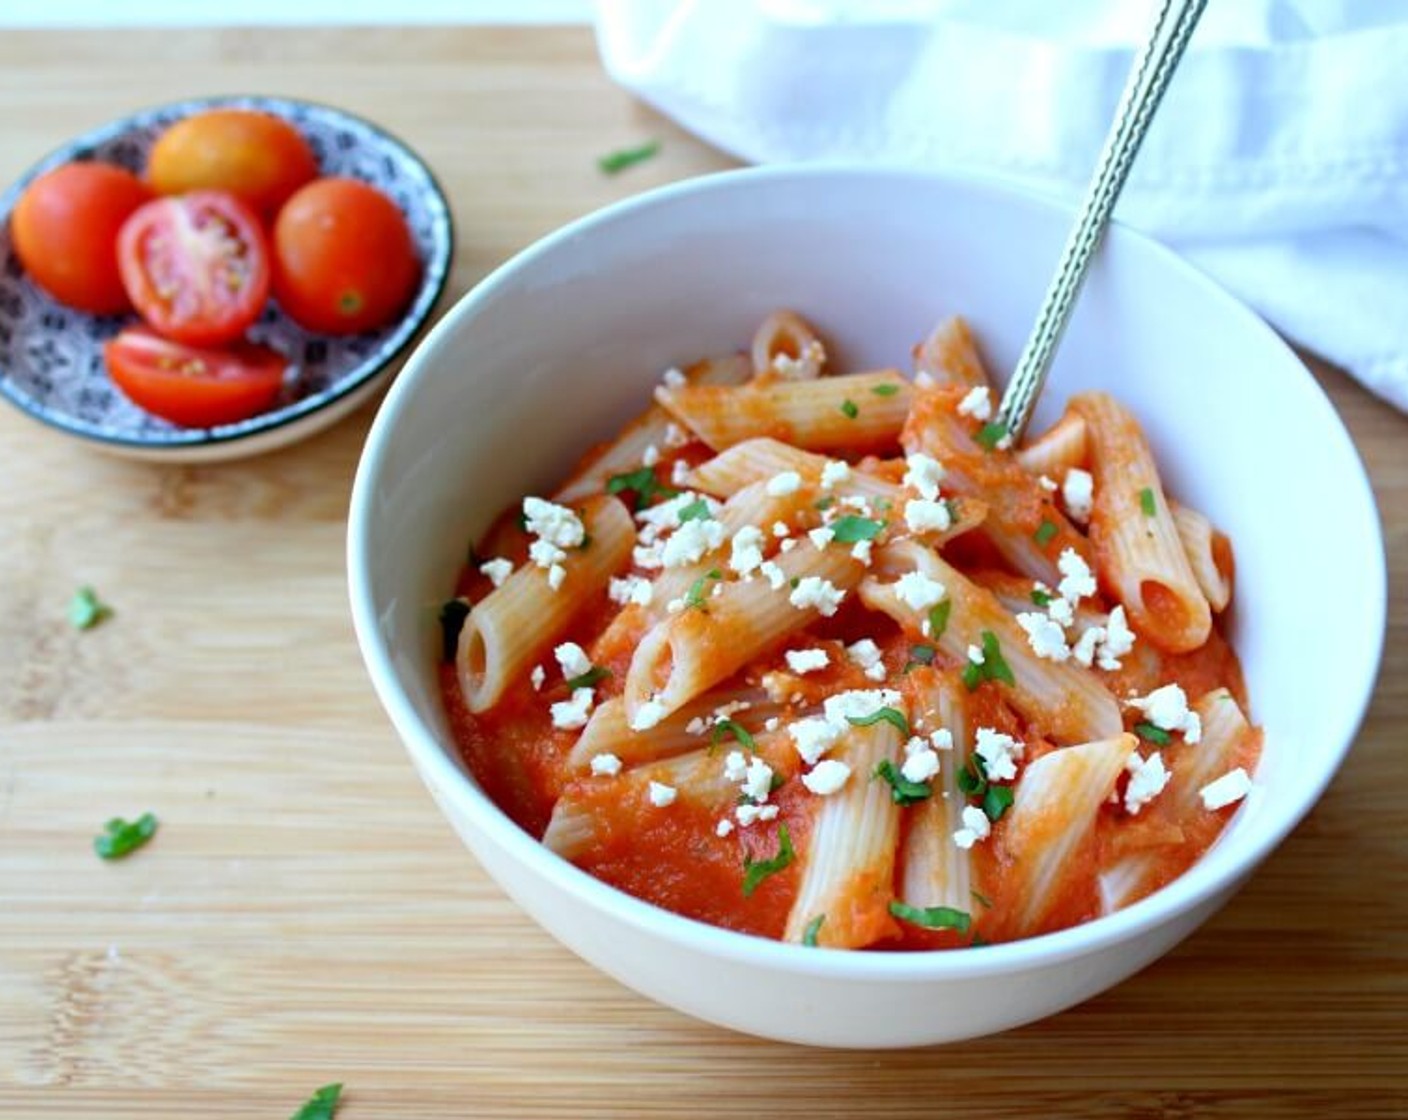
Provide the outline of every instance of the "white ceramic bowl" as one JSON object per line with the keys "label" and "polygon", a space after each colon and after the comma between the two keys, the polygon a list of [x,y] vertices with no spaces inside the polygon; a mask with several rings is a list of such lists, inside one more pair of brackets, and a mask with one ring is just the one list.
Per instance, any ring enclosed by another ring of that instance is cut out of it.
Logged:
{"label": "white ceramic bowl", "polygon": [[351,601],[359,640],[377,692],[441,809],[486,869],[545,928],[580,955],[637,991],[703,1019],[775,1039],[849,1047],[886,1047],[947,1041],[993,1032],[1054,1013],[1117,983],[1165,952],[1214,912],[1315,803],[1347,752],[1370,696],[1383,641],[1386,596],[1382,541],[1370,491],[1354,448],[1331,406],[1295,355],[1259,319],[1166,249],[1117,227],[1096,261],[1049,382],[1037,423],[1050,420],[1073,390],[1110,388],[1142,417],[1172,493],[1209,514],[1235,538],[1239,576],[1232,631],[1266,744],[1253,791],[1207,856],[1172,886],[1117,915],[1044,937],[970,951],[900,954],[806,950],[690,922],[615,891],[547,852],[488,801],[458,760],[436,687],[437,607],[450,592],[466,546],[502,507],[525,494],[546,492],[580,453],[640,408],[665,367],[746,344],[758,320],[779,305],[799,309],[834,342],[840,369],[908,364],[908,350],[944,313],[963,312],[975,327],[995,370],[1011,369],[1071,220],[1059,206],[977,182],[896,172],[783,167],[693,180],[623,202],[557,232],[510,261],[457,303],[412,356],[377,416],[356,478],[348,537]]}

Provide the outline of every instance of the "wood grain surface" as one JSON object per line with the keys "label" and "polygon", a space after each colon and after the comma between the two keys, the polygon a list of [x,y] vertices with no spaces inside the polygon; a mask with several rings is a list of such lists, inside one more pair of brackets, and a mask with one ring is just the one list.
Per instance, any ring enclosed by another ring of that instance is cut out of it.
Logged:
{"label": "wood grain surface", "polygon": [[[1318,362],[1316,368],[1365,456],[1384,518],[1391,571],[1391,630],[1378,695],[1354,752],[1320,805],[1227,909],[1171,955],[1115,990],[1053,1020],[993,1038],[929,1051],[849,1055],[768,1044],[699,1024],[636,996],[568,954],[523,916],[477,868],[423,791],[370,690],[349,626],[343,570],[344,511],[370,408],[307,444],[243,464],[170,469],[115,461],[0,409],[0,1116],[22,1118],[287,1117],[316,1085],[345,1081],[345,1118],[674,1116],[678,1117],[855,1116],[1248,1118],[1408,1116],[1408,421]],[[459,234],[455,296],[512,252],[564,221],[638,189],[729,164],[614,89],[601,72],[586,30],[7,32],[0,39],[0,182],[69,135],[125,110],[185,95],[252,91],[321,98],[383,122],[428,158],[452,197]],[[152,809],[162,820],[156,841],[125,863],[100,863],[89,845],[102,820]],[[657,135],[666,146],[660,159],[607,180],[593,166],[597,153]],[[93,583],[118,613],[91,633],[68,628],[64,606],[79,584]]]}

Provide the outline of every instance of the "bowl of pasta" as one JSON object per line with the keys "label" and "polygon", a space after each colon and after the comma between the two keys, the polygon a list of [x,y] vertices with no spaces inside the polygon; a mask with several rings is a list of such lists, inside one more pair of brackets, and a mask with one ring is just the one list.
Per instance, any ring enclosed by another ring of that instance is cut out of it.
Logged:
{"label": "bowl of pasta", "polygon": [[377,416],[358,471],[349,524],[349,586],[358,638],[376,690],[440,808],[485,869],[538,923],[588,961],[651,998],[712,1022],[774,1039],[853,1048],[929,1044],[989,1033],[1052,1014],[1109,987],[1156,959],[1212,914],[1314,805],[1349,749],[1371,692],[1383,641],[1386,594],[1381,534],[1362,466],[1331,405],[1295,356],[1265,324],[1165,248],[1117,227],[1096,261],[1028,435],[1017,440],[995,420],[995,397],[1021,346],[1068,227],[1062,207],[978,181],[891,171],[814,167],[752,170],[693,180],[634,198],[577,222],[515,257],[462,299],[417,349]]}

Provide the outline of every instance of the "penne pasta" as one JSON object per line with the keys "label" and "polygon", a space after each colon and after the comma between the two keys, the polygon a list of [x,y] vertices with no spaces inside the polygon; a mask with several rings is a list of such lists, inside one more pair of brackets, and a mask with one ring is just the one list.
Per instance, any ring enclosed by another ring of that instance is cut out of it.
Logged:
{"label": "penne pasta", "polygon": [[751,349],[752,371],[755,379],[812,380],[822,375],[826,361],[825,347],[812,327],[797,313],[785,309],[773,313],[766,318],[755,333]]}
{"label": "penne pasta", "polygon": [[527,563],[472,608],[459,634],[456,657],[459,685],[470,712],[482,712],[497,702],[511,683],[526,676],[530,666],[539,661],[585,607],[604,591],[611,576],[627,566],[635,535],[629,514],[616,498],[602,497],[589,500],[582,509],[581,520],[589,546],[571,551],[561,562],[562,582],[554,588],[552,571]]}
{"label": "penne pasta", "polygon": [[1207,517],[1170,499],[1169,506],[1177,532],[1193,574],[1212,611],[1219,613],[1226,609],[1231,600],[1235,565],[1230,540],[1214,528]]}
{"label": "penne pasta", "polygon": [[1016,451],[1015,456],[1019,464],[1033,476],[1044,476],[1059,484],[1069,469],[1083,466],[1087,457],[1088,439],[1085,421],[1080,415],[1068,411],[1051,427]]}
{"label": "penne pasta", "polygon": [[971,388],[991,385],[966,319],[960,316],[951,316],[938,324],[927,338],[915,349],[913,357],[916,373],[925,373],[940,383],[953,384]]}
{"label": "penne pasta", "polygon": [[861,452],[892,443],[906,420],[911,392],[910,383],[896,370],[877,371],[797,381],[776,380],[735,387],[705,386],[659,387],[655,399],[682,423],[716,451],[759,436],[781,437],[804,449]]}
{"label": "penne pasta", "polygon": [[1091,535],[1112,591],[1128,611],[1137,628],[1157,645],[1174,653],[1194,649],[1206,642],[1211,628],[1210,606],[1191,569],[1167,502],[1151,451],[1136,420],[1106,393],[1085,393],[1074,397],[1070,407],[1087,420],[1091,467],[1095,482]]}

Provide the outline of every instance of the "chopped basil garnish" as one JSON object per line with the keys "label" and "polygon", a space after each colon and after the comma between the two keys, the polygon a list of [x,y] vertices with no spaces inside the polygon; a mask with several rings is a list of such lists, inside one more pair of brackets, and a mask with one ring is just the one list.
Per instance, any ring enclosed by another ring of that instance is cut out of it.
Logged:
{"label": "chopped basil garnish", "polygon": [[887,397],[895,395],[899,392],[899,385],[892,383],[883,383],[872,388],[871,392],[878,396]]}
{"label": "chopped basil garnish", "polygon": [[848,417],[853,420],[857,418],[859,414],[859,408],[856,403],[848,398],[844,400],[840,406],[840,411]]}
{"label": "chopped basil garnish", "polygon": [[585,551],[590,547],[593,538],[590,534],[584,532],[582,541],[576,548],[577,551]]}
{"label": "chopped basil garnish", "polygon": [[946,598],[930,610],[928,617],[930,629],[929,636],[936,640],[941,637],[947,627],[952,608],[952,600]]}
{"label": "chopped basil garnish", "polygon": [[1152,488],[1146,487],[1140,491],[1139,496],[1140,505],[1143,513],[1149,517],[1155,516],[1157,512],[1156,500]]}
{"label": "chopped basil garnish", "polygon": [[460,596],[444,603],[439,613],[439,620],[442,631],[442,660],[447,664],[455,661],[459,636],[465,622],[471,611],[471,603]]}
{"label": "chopped basil garnish", "polygon": [[1014,793],[1010,786],[989,785],[984,796],[982,807],[984,812],[992,822],[998,821],[1012,804],[1014,799]]}
{"label": "chopped basil garnish", "polygon": [[610,152],[598,158],[598,167],[604,174],[613,175],[631,166],[649,160],[658,154],[662,147],[658,140],[651,140],[634,147],[621,149]]}
{"label": "chopped basil garnish", "polygon": [[726,735],[731,735],[741,746],[750,751],[756,751],[756,741],[747,729],[737,722],[731,719],[723,719],[715,722],[711,736],[711,743],[716,745],[720,743]]}
{"label": "chopped basil garnish", "polygon": [[1043,519],[1034,533],[1033,538],[1038,545],[1044,547],[1058,534],[1058,528],[1056,524],[1048,519]]}
{"label": "chopped basil garnish", "polygon": [[961,934],[968,932],[971,926],[971,918],[968,913],[951,907],[943,906],[920,908],[911,906],[899,900],[893,900],[889,905],[889,912],[897,918],[925,928],[934,929],[951,929]]}
{"label": "chopped basil garnish", "polygon": [[985,907],[991,909],[993,905],[992,901],[982,893],[974,889],[970,889],[970,895],[978,902]]}
{"label": "chopped basil garnish", "polygon": [[1143,721],[1136,724],[1134,730],[1139,737],[1151,743],[1161,746],[1168,745],[1171,741],[1171,736],[1167,731],[1147,721]]}
{"label": "chopped basil garnish", "polygon": [[1003,440],[1008,434],[1008,429],[1006,425],[998,422],[988,422],[983,424],[976,437],[978,443],[990,451],[996,448],[997,444]]}
{"label": "chopped basil garnish", "polygon": [[847,716],[848,722],[855,726],[872,726],[882,721],[890,723],[906,738],[910,736],[911,732],[907,719],[899,710],[891,707],[881,707],[871,714],[864,716]]}
{"label": "chopped basil garnish", "polygon": [[959,788],[966,796],[973,797],[984,795],[989,787],[986,772],[986,765],[981,756],[973,753],[956,776],[956,781]]}
{"label": "chopped basil garnish", "polygon": [[810,947],[816,947],[818,934],[825,920],[825,914],[820,914],[813,918],[806,926],[803,934],[802,945]]}
{"label": "chopped basil garnish", "polygon": [[833,495],[826,495],[819,499],[814,504],[814,508],[820,511],[824,511],[834,505],[836,500]]}
{"label": "chopped basil garnish", "polygon": [[790,578],[788,582],[791,589],[795,590],[800,586],[800,577],[795,576]]}
{"label": "chopped basil garnish", "polygon": [[873,776],[884,779],[890,786],[892,801],[898,806],[908,806],[924,800],[932,796],[933,790],[929,783],[911,781],[905,777],[890,759],[884,759],[876,766]]}
{"label": "chopped basil garnish", "polygon": [[1052,602],[1052,597],[1050,593],[1039,588],[1034,588],[1030,594],[1031,601],[1037,606],[1044,607],[1048,606]]}
{"label": "chopped basil garnish", "polygon": [[574,691],[580,688],[588,688],[593,686],[612,675],[610,670],[600,666],[594,665],[585,672],[575,677],[568,679],[565,683],[568,689]]}
{"label": "chopped basil garnish", "polygon": [[75,593],[68,606],[68,618],[71,625],[77,630],[89,630],[114,614],[111,607],[101,602],[92,586],[82,586]]}
{"label": "chopped basil garnish", "polygon": [[291,1120],[332,1120],[336,1111],[343,1086],[340,1082],[319,1088],[293,1116]]}
{"label": "chopped basil garnish", "polygon": [[699,498],[683,507],[679,512],[679,520],[681,524],[693,520],[706,520],[712,517],[707,503],[703,498]]}
{"label": "chopped basil garnish", "polygon": [[852,515],[847,515],[837,519],[830,526],[833,532],[833,540],[838,543],[848,544],[863,541],[874,540],[884,528],[885,522],[878,520]]}
{"label": "chopped basil garnish", "polygon": [[981,647],[984,657],[983,663],[979,664],[969,661],[963,670],[962,679],[969,691],[974,691],[983,680],[994,680],[1015,686],[1015,678],[1001,651],[999,640],[991,630],[983,630],[981,634]]}
{"label": "chopped basil garnish", "polygon": [[131,823],[121,818],[114,818],[106,822],[103,833],[94,838],[94,849],[98,856],[105,860],[122,858],[146,844],[154,836],[158,826],[157,818],[149,811]]}
{"label": "chopped basil garnish", "polygon": [[642,467],[634,471],[613,475],[607,479],[606,492],[613,495],[628,491],[635,494],[634,510],[638,511],[657,498],[672,498],[678,496],[679,491],[661,483],[652,467]]}
{"label": "chopped basil garnish", "polygon": [[691,585],[684,597],[685,607],[703,610],[707,613],[706,601],[707,597],[705,589],[709,581],[717,581],[723,577],[719,569],[710,569],[703,575],[697,578]]}
{"label": "chopped basil garnish", "polygon": [[771,875],[781,872],[793,862],[795,855],[787,825],[783,824],[778,828],[779,848],[775,856],[766,860],[754,860],[749,856],[745,856],[743,890],[745,897],[750,897],[761,883]]}
{"label": "chopped basil garnish", "polygon": [[936,651],[934,647],[921,644],[912,645],[909,652],[909,658],[901,671],[906,673],[916,667],[931,665],[936,657]]}

